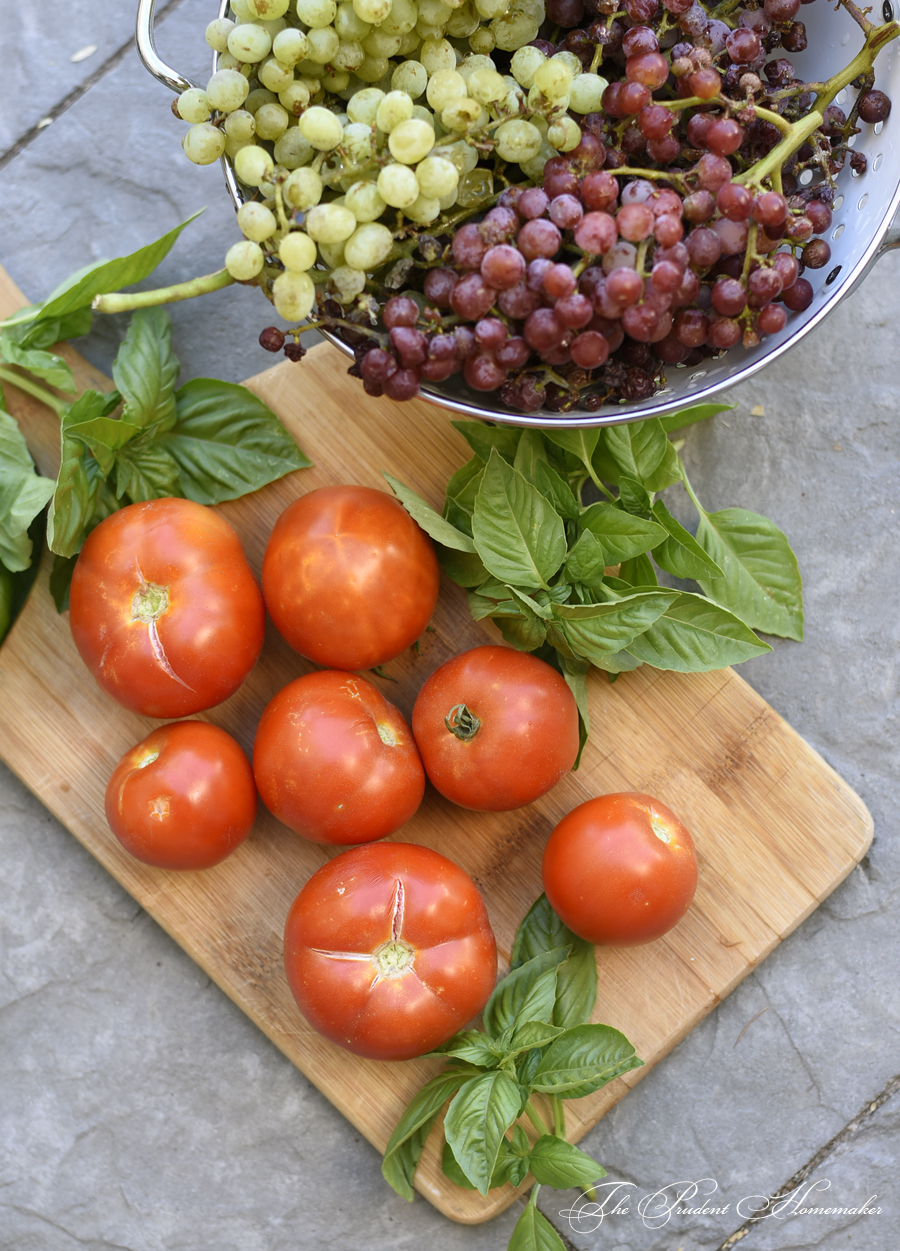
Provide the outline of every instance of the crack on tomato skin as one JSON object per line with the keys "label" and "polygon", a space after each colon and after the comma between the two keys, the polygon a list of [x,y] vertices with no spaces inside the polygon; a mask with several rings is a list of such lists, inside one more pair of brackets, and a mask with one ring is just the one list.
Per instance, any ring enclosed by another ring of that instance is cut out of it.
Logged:
{"label": "crack on tomato skin", "polygon": [[149,623],[148,634],[152,650],[155,658],[165,673],[176,682],[193,693],[193,688],[174,671],[167,657],[157,629],[157,624],[155,620]]}
{"label": "crack on tomato skin", "polygon": [[391,926],[391,938],[398,941],[401,937],[405,904],[405,892],[402,880],[397,878],[392,903]]}

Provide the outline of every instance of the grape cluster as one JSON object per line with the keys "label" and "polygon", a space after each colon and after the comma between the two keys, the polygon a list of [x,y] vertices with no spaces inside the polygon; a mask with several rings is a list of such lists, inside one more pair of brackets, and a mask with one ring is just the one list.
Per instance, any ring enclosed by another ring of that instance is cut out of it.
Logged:
{"label": "grape cluster", "polygon": [[[866,159],[849,146],[859,124],[886,121],[891,101],[874,87],[874,30],[850,0],[841,0],[867,32],[865,52],[829,83],[804,84],[786,55],[807,47],[800,0],[747,0],[710,9],[693,0],[545,0],[496,0],[232,0],[232,14],[206,28],[219,63],[206,89],[185,91],[176,110],[190,125],[183,148],[199,164],[226,155],[246,192],[237,220],[244,237],[229,249],[225,265],[234,280],[260,284],[284,320],[331,326],[356,351],[356,372],[369,393],[403,400],[457,373],[474,392],[497,391],[504,405],[523,411],[596,410],[608,402],[645,400],[658,388],[667,369],[782,331],[789,312],[808,308],[815,291],[804,273],[828,266],[835,179],[847,161],[860,173]],[[298,356],[295,339],[269,328],[260,341]],[[848,113],[833,103],[840,88],[851,83],[861,89]]]}

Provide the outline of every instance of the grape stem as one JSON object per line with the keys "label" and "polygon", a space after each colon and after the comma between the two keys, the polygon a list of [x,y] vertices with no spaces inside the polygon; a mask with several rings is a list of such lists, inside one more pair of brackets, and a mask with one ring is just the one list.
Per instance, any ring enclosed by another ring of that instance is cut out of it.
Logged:
{"label": "grape stem", "polygon": [[4,367],[0,365],[0,382],[5,382],[14,386],[31,396],[54,411],[60,421],[69,403],[61,399],[27,377]]}
{"label": "grape stem", "polygon": [[823,122],[823,113],[813,110],[803,118],[791,125],[781,142],[764,157],[749,169],[732,180],[736,184],[761,186],[765,178],[775,170],[780,170],[785,162]]}
{"label": "grape stem", "polygon": [[[874,27],[860,14],[868,30],[865,44],[858,54],[844,69],[827,81],[814,102],[814,111],[823,112],[841,90],[859,76],[870,72],[877,56],[884,46],[900,35],[900,23],[893,21],[879,27]],[[849,4],[845,1],[844,7],[857,12],[855,5]]]}
{"label": "grape stem", "polygon": [[130,293],[109,293],[96,296],[92,303],[93,310],[109,314],[149,307],[186,300],[221,289],[233,284],[236,280],[224,268],[211,274],[194,278],[183,282],[155,290]]}

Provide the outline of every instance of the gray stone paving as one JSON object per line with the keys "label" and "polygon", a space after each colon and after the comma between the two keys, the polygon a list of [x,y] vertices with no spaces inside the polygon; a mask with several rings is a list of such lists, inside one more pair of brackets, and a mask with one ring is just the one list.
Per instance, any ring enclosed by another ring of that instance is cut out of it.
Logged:
{"label": "gray stone paving", "polygon": [[[579,1251],[716,1251],[744,1222],[743,1198],[777,1192],[900,1073],[900,932],[895,904],[900,868],[897,765],[900,407],[900,256],[889,256],[824,326],[783,360],[731,395],[738,410],[688,432],[685,454],[693,485],[707,507],[741,506],[768,514],[786,530],[798,554],[806,582],[807,638],[741,667],[744,675],[865,799],[876,821],[876,839],[864,864],[582,1142],[619,1183],[638,1199],[680,1182],[716,1182],[705,1206],[729,1210],[654,1221],[647,1208],[596,1219],[560,1216],[579,1196],[543,1190],[541,1208]],[[454,1226],[421,1199],[409,1207],[383,1186],[377,1155],[21,785],[0,766],[0,1251],[73,1251],[77,1247],[162,1251],[433,1247],[435,1251],[477,1251],[505,1247],[517,1212],[482,1227]],[[197,170],[183,159],[167,92],[146,75],[131,51],[0,169],[0,261],[29,294],[40,299],[62,276],[100,256],[132,250],[207,203],[154,282],[217,269],[235,228],[217,168]],[[861,1123],[811,1174],[810,1183],[829,1181],[806,1205],[882,1208],[868,1215],[781,1214],[754,1224],[740,1250],[884,1251],[900,1244],[895,1176],[900,1144],[896,1095]],[[0,0],[0,41],[17,86],[0,120],[0,157],[124,44],[132,28],[132,4],[42,3],[50,42],[41,43],[33,6]],[[236,380],[273,363],[255,339],[271,316],[255,292],[231,290],[172,310],[184,379],[206,373]],[[182,0],[159,27],[159,50],[185,73],[204,78],[208,58],[201,34],[210,5]],[[107,322],[79,347],[108,370],[118,327]],[[95,42],[98,53],[73,66],[70,53]],[[32,73],[45,59],[58,61],[53,75]]]}

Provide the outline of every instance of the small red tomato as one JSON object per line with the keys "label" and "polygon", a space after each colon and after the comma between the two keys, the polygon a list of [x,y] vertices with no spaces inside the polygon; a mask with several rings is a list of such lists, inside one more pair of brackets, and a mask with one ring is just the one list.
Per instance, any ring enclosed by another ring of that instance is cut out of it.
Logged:
{"label": "small red tomato", "polygon": [[105,804],[107,820],[114,834],[131,854],[146,863],[166,869],[203,869],[219,863],[243,841],[255,822],[257,796],[249,761],[238,743],[222,729],[202,721],[184,721],[157,728],[122,757],[108,782]]}
{"label": "small red tomato", "polygon": [[86,539],[73,573],[70,597],[70,628],[81,656],[103,689],[126,708],[148,717],[171,718],[190,715],[217,705],[232,695],[252,670],[264,643],[265,611],[261,594],[234,529],[216,511],[186,499],[157,499],[124,507],[101,522]]}
{"label": "small red tomato", "polygon": [[573,767],[580,744],[576,701],[561,674],[540,659],[504,646],[485,645],[453,657],[430,676],[420,690],[413,711],[413,731],[428,778],[443,796],[462,807],[481,811],[503,811],[521,807],[546,793]]}
{"label": "small red tomato", "polygon": [[431,540],[394,498],[373,488],[351,485],[320,488],[300,497],[284,511],[273,529],[265,553],[262,572],[263,594],[273,623],[292,648],[322,667],[349,670],[371,669],[394,658],[420,638],[431,618],[438,595],[439,569]]}
{"label": "small red tomato", "polygon": [[253,767],[260,795],[271,812],[294,831],[313,841],[341,844],[361,844],[385,837],[407,822],[417,810],[424,794],[425,776],[413,736],[401,713],[369,682],[354,674],[333,670],[312,673],[294,680],[274,697],[264,711],[255,737]]}
{"label": "small red tomato", "polygon": [[484,903],[472,879],[456,864],[424,846],[388,842],[371,844],[339,854],[310,878],[292,905],[285,928],[285,967],[290,988],[302,1013],[317,1032],[356,1054],[379,1060],[400,1060],[422,1055],[451,1037],[481,1011],[495,986],[497,966],[496,946]]}
{"label": "small red tomato", "polygon": [[595,944],[624,947],[651,942],[671,929],[687,911],[696,890],[698,874],[697,859],[691,834],[669,808],[656,799],[640,793],[617,793],[600,796],[575,807],[553,830],[545,850],[542,870],[545,893],[555,912],[574,933]]}

